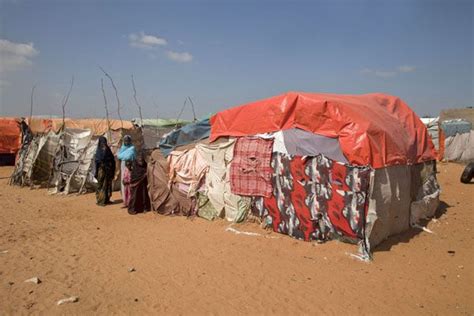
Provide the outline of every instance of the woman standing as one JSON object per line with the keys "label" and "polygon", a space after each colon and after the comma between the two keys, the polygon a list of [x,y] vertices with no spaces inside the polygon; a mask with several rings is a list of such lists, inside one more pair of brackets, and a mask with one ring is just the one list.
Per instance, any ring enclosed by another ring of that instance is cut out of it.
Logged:
{"label": "woman standing", "polygon": [[131,192],[130,197],[130,201],[128,207],[128,213],[133,215],[142,212],[146,212],[150,211],[151,206],[147,187],[147,165],[145,160],[143,154],[139,154],[133,164],[131,172],[130,187]]}
{"label": "woman standing", "polygon": [[98,141],[98,146],[95,157],[95,177],[98,182],[98,187],[96,191],[96,201],[97,205],[104,206],[107,204],[110,204],[110,200],[112,193],[112,182],[114,177],[115,171],[115,159],[107,143],[107,139],[105,137],[101,136]]}
{"label": "woman standing", "polygon": [[123,138],[123,142],[122,146],[119,151],[117,156],[120,161],[121,159],[121,191],[124,207],[128,207],[130,194],[130,185],[128,184],[129,180],[126,175],[129,170],[127,170],[126,164],[131,163],[135,160],[136,156],[136,150],[132,143],[132,137],[126,134]]}

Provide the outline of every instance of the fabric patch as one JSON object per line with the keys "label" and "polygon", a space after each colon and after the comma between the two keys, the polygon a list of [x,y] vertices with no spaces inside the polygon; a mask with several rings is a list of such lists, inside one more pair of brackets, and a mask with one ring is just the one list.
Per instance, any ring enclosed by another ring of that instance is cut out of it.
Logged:
{"label": "fabric patch", "polygon": [[257,196],[270,197],[272,193],[272,189],[271,176],[272,176],[271,161],[273,145],[273,140],[253,137],[242,137],[237,140],[234,149],[234,156],[230,170],[230,180],[232,193],[247,196]]}
{"label": "fabric patch", "polygon": [[208,164],[209,168],[205,176],[205,190],[204,194],[209,198],[209,200],[216,211],[218,217],[224,217],[229,221],[240,221],[243,213],[245,215],[250,207],[251,198],[238,195],[232,193],[229,176],[231,163],[233,158],[235,139],[226,140],[222,139],[210,144],[199,144],[195,147],[199,153]]}
{"label": "fabric patch", "polygon": [[272,181],[273,187],[273,196],[255,202],[261,217],[271,216],[274,231],[290,235],[295,238],[308,241],[313,240],[324,240],[334,237],[341,237],[353,240],[359,240],[364,238],[365,230],[365,218],[367,210],[367,198],[371,169],[366,167],[355,167],[336,162],[322,155],[306,158],[299,156],[291,156],[279,153],[274,153],[271,165],[273,169]]}

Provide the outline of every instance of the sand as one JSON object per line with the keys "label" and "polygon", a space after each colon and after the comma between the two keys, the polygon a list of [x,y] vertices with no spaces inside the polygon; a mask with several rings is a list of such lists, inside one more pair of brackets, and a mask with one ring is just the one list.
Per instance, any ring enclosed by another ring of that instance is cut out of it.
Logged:
{"label": "sand", "polygon": [[[295,240],[283,235],[263,230],[255,224],[235,225],[238,230],[257,232],[260,236],[239,235],[225,230],[230,225],[225,221],[210,222],[199,218],[165,217],[150,213],[131,217],[119,204],[103,208],[96,206],[94,195],[49,196],[44,189],[33,189],[8,186],[6,179],[0,180],[0,314],[173,314],[372,314],[449,314],[474,315],[473,241],[474,184],[462,184],[458,181],[463,167],[455,164],[440,164],[438,177],[443,190],[441,207],[435,220],[429,221],[428,226],[435,234],[430,234],[416,229],[391,238],[375,249],[373,263],[363,263],[347,255],[357,251],[355,246],[334,241],[319,245]],[[80,297],[78,302],[56,306],[57,301],[72,296]],[[12,167],[1,167],[0,177],[9,176]],[[23,282],[37,276],[42,282],[38,284]]]}

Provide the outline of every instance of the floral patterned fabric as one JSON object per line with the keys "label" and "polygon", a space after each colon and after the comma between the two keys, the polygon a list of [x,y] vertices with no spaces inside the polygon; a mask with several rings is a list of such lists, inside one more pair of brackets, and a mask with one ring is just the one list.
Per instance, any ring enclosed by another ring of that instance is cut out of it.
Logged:
{"label": "floral patterned fabric", "polygon": [[324,240],[336,237],[341,237],[354,241],[364,239],[365,229],[365,219],[367,208],[367,198],[371,169],[367,167],[355,167],[336,162],[322,155],[311,157],[291,156],[280,153],[274,153],[272,159],[273,176],[272,174],[273,195],[269,198],[257,198],[255,204],[260,216],[267,217],[267,221],[272,223],[274,231],[287,234],[295,238],[307,240]]}

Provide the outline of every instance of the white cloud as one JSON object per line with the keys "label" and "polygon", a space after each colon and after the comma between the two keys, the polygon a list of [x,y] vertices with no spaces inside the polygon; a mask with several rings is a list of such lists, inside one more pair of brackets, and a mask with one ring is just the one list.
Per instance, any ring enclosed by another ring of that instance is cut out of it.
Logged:
{"label": "white cloud", "polygon": [[141,32],[138,34],[133,33],[129,35],[129,42],[130,46],[139,48],[150,49],[159,46],[166,46],[168,41],[164,38],[157,36],[147,34],[143,32]]}
{"label": "white cloud", "polygon": [[170,60],[181,63],[185,63],[190,62],[193,60],[193,56],[190,53],[186,52],[181,52],[167,51],[167,56]]}
{"label": "white cloud", "polygon": [[398,71],[403,73],[412,72],[416,70],[416,67],[407,65],[403,65],[398,67]]}
{"label": "white cloud", "polygon": [[17,43],[9,41],[10,40],[0,39],[0,72],[13,71],[24,67],[31,66],[33,63],[32,58],[39,54],[38,50],[34,48],[34,44],[32,42],[28,43]]}
{"label": "white cloud", "polygon": [[382,78],[388,78],[396,76],[400,74],[401,73],[407,73],[412,72],[416,70],[416,67],[412,66],[405,65],[397,67],[395,70],[381,70],[375,69],[365,68],[361,70],[361,74],[370,75]]}

